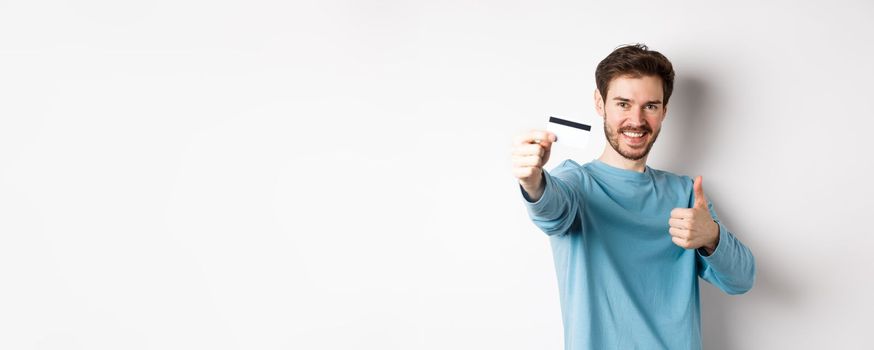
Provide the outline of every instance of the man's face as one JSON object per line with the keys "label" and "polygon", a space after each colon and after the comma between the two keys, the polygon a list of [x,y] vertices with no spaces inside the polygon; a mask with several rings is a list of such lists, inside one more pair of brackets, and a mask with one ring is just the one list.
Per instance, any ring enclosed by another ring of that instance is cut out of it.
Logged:
{"label": "man's face", "polygon": [[609,84],[607,97],[606,101],[602,99],[599,91],[595,91],[595,100],[598,112],[604,119],[604,128],[607,139],[614,150],[626,159],[633,160],[640,160],[647,156],[658,135],[666,113],[666,107],[663,102],[663,90],[661,77],[653,76],[645,76],[637,78],[622,76],[613,79]]}

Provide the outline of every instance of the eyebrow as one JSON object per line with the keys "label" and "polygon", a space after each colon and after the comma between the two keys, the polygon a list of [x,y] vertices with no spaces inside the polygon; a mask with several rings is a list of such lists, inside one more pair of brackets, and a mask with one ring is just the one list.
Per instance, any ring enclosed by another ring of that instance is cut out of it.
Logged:
{"label": "eyebrow", "polygon": [[[633,100],[626,98],[617,96],[612,99],[624,102],[630,102]],[[650,101],[649,101],[645,104],[662,104],[662,101],[658,100],[652,100]]]}

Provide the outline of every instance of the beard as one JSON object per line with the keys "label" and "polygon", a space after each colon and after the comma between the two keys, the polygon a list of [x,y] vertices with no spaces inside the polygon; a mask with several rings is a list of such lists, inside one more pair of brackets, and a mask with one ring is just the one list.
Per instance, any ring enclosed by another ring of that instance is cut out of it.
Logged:
{"label": "beard", "polygon": [[[642,159],[648,155],[658,136],[660,130],[652,134],[652,128],[645,122],[639,126],[632,126],[620,127],[618,131],[612,129],[605,120],[604,127],[605,136],[614,150],[626,159],[636,161]],[[648,143],[643,148],[627,149],[623,149],[619,139],[621,133],[626,132],[627,131],[638,133],[645,133],[644,136],[651,135]]]}

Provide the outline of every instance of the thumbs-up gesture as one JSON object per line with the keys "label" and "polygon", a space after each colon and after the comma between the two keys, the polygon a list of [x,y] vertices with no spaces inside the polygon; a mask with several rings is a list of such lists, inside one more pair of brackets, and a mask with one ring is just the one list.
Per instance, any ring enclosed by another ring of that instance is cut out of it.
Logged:
{"label": "thumbs-up gesture", "polygon": [[669,230],[673,242],[680,247],[688,249],[695,249],[703,247],[709,256],[715,250],[718,243],[719,235],[719,228],[716,222],[713,220],[708,208],[707,200],[704,194],[702,182],[703,182],[702,176],[695,177],[693,185],[694,195],[694,204],[692,208],[676,208],[671,211],[671,216],[669,220]]}

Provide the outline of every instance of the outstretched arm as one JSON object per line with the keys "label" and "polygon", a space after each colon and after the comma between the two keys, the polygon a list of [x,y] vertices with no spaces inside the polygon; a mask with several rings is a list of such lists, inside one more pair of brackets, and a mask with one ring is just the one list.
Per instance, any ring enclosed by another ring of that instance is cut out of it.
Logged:
{"label": "outstretched arm", "polygon": [[544,164],[548,161],[552,144],[556,140],[556,136],[549,132],[541,130],[532,130],[518,136],[514,142],[512,159],[514,176],[518,179],[522,196],[525,201],[531,219],[541,230],[550,235],[567,233],[578,211],[573,189],[559,176],[553,176],[543,169]]}

